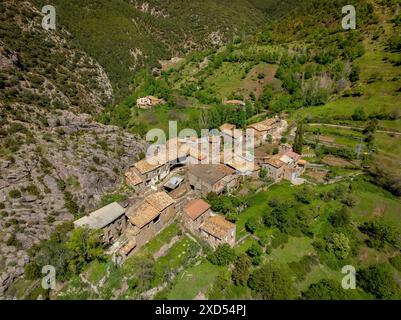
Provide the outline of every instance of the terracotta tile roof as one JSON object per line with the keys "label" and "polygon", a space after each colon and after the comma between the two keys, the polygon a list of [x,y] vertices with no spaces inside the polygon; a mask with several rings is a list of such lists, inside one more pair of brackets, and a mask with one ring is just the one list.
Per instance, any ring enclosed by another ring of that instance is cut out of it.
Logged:
{"label": "terracotta tile roof", "polygon": [[276,168],[281,168],[284,164],[285,166],[285,163],[276,157],[272,157],[272,158],[267,159],[266,158],[265,163],[270,165]]}
{"label": "terracotta tile roof", "polygon": [[225,163],[229,166],[241,173],[252,172],[258,171],[260,168],[256,163],[244,160],[245,159],[241,159],[235,158]]}
{"label": "terracotta tile roof", "polygon": [[307,165],[308,162],[306,160],[300,159],[298,162],[298,164],[303,166]]}
{"label": "terracotta tile roof", "polygon": [[120,249],[120,253],[127,255],[135,248],[136,244],[136,239],[134,238],[130,238],[126,244]]}
{"label": "terracotta tile roof", "polygon": [[139,228],[143,227],[157,217],[160,213],[161,212],[147,202],[145,201],[133,212],[131,213],[129,209],[127,215],[131,223]]}
{"label": "terracotta tile roof", "polygon": [[268,131],[268,130],[272,129],[272,126],[278,121],[274,118],[269,118],[260,122],[249,125],[248,128],[252,128],[260,132]]}
{"label": "terracotta tile roof", "polygon": [[189,216],[192,220],[195,220],[204,213],[211,207],[208,203],[201,199],[195,199],[186,204],[183,210],[185,214]]}
{"label": "terracotta tile roof", "polygon": [[220,131],[224,131],[226,130],[231,131],[235,129],[237,127],[233,124],[225,123],[219,127]]}
{"label": "terracotta tile roof", "polygon": [[145,174],[151,171],[155,170],[163,165],[164,163],[159,160],[157,156],[153,156],[148,159],[144,159],[139,161],[134,164],[134,166],[141,174]]}
{"label": "terracotta tile roof", "polygon": [[289,150],[284,153],[286,155],[295,161],[298,161],[299,160],[301,156],[297,153],[293,151]]}
{"label": "terracotta tile roof", "polygon": [[218,215],[215,216],[211,216],[202,224],[201,229],[217,238],[221,240],[225,237],[235,228],[235,224],[232,223],[227,220],[222,216]]}
{"label": "terracotta tile roof", "polygon": [[157,210],[162,211],[169,206],[175,202],[166,192],[158,192],[150,195],[145,198],[146,202],[147,202],[156,208]]}
{"label": "terracotta tile roof", "polygon": [[161,212],[175,202],[167,193],[163,192],[157,192],[146,197],[139,207],[135,208],[130,208],[127,212],[127,216],[131,223],[139,228],[141,228],[150,222],[158,216]]}
{"label": "terracotta tile roof", "polygon": [[143,182],[141,178],[138,176],[134,170],[135,169],[131,169],[127,171],[126,170],[125,174],[124,174],[129,185],[134,186],[138,185]]}

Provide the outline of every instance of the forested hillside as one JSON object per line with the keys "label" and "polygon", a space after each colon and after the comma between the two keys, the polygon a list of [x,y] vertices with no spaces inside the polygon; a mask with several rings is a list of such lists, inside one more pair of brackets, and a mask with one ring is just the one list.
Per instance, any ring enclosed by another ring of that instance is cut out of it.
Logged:
{"label": "forested hillside", "polygon": [[[263,12],[253,5],[252,1],[234,0],[208,0],[204,1],[162,0],[88,0],[84,1],[76,0],[67,1],[57,0],[52,2],[56,9],[59,23],[70,31],[72,35],[72,42],[84,50],[104,67],[114,86],[116,96],[120,98],[127,94],[128,85],[135,71],[145,66],[158,66],[161,59],[169,59],[174,56],[185,54],[192,50],[197,50],[219,46],[231,40],[235,34],[249,34],[256,31],[266,20]],[[45,0],[33,0],[32,2],[39,7],[48,4]]]}

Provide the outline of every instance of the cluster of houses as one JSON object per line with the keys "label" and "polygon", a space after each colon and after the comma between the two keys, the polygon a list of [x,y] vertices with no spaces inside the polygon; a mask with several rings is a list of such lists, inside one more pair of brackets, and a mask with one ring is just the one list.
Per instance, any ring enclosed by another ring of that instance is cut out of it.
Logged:
{"label": "cluster of houses", "polygon": [[[213,212],[210,205],[202,199],[209,193],[219,194],[234,191],[245,178],[259,178],[260,170],[264,169],[270,180],[278,181],[285,179],[292,181],[301,175],[306,164],[288,143],[280,145],[279,154],[256,156],[245,151],[245,155],[226,152],[224,144],[219,146],[217,161],[212,147],[206,150],[201,146],[205,144],[204,138],[187,137],[170,139],[150,156],[136,162],[125,172],[126,184],[133,189],[134,199],[123,204],[113,203],[90,214],[76,221],[75,226],[86,226],[92,229],[102,229],[105,243],[111,245],[122,255],[126,256],[135,252],[178,217],[183,228],[205,240],[213,247],[223,243],[233,246],[235,242],[236,226],[224,217]],[[263,143],[285,128],[286,122],[278,118],[273,118],[248,126],[258,143]],[[225,124],[220,127],[221,133],[218,137],[214,136],[206,137],[206,143],[211,145],[218,139],[231,139],[234,143],[247,138],[232,124]]]}

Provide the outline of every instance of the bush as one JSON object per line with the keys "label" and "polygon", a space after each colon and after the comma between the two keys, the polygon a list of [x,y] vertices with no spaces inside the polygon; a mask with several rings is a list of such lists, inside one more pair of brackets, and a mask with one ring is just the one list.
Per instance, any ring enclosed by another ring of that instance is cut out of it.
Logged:
{"label": "bush", "polygon": [[41,270],[39,266],[36,263],[32,262],[25,266],[25,272],[24,274],[26,279],[31,280],[35,280],[40,278],[41,276]]}
{"label": "bush", "polygon": [[239,285],[245,286],[247,283],[249,276],[249,269],[251,265],[251,263],[247,255],[243,254],[242,255],[238,257],[234,265],[234,268],[232,274],[232,279],[234,283],[234,284]]}
{"label": "bush", "polygon": [[259,225],[257,218],[253,217],[249,217],[245,224],[245,226],[246,230],[251,233],[254,234],[257,229]]}
{"label": "bush", "polygon": [[291,276],[287,271],[282,268],[272,264],[267,264],[255,270],[250,276],[248,282],[248,286],[252,289],[256,296],[260,297],[265,300],[283,300],[290,299],[294,297],[294,291],[293,282]]}
{"label": "bush", "polygon": [[388,264],[382,264],[372,265],[364,269],[360,270],[357,274],[358,283],[361,288],[365,291],[372,294],[379,299],[389,299],[393,297],[397,289],[397,285],[395,281],[391,270]]}
{"label": "bush", "polygon": [[252,264],[255,265],[259,265],[261,262],[261,257],[263,253],[263,250],[258,244],[254,243],[248,248],[247,253],[251,259]]}
{"label": "bush", "polygon": [[231,263],[235,260],[235,251],[227,244],[222,244],[217,247],[215,251],[210,253],[207,258],[211,263],[216,265],[223,266],[229,265]]}
{"label": "bush", "polygon": [[343,227],[349,224],[351,219],[350,212],[349,214],[348,210],[344,207],[338,211],[334,212],[329,215],[328,220],[332,226],[336,228],[341,227]]}
{"label": "bush", "polygon": [[392,246],[398,248],[400,244],[399,235],[393,226],[380,218],[381,219],[376,219],[372,221],[366,222],[358,228],[361,230],[361,231],[369,236],[367,243],[370,247],[378,249],[382,248],[387,244]]}
{"label": "bush", "polygon": [[21,198],[21,196],[22,196],[20,191],[16,189],[12,190],[9,193],[9,197],[13,199]]}

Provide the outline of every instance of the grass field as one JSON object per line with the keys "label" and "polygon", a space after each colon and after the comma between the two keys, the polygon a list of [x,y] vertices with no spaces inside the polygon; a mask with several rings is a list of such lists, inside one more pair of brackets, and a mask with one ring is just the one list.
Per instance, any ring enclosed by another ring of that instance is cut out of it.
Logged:
{"label": "grass field", "polygon": [[203,259],[200,264],[196,265],[185,270],[178,275],[178,279],[172,288],[167,295],[168,299],[179,300],[187,300],[194,299],[199,292],[204,291],[211,285],[222,268],[211,264],[211,263]]}

